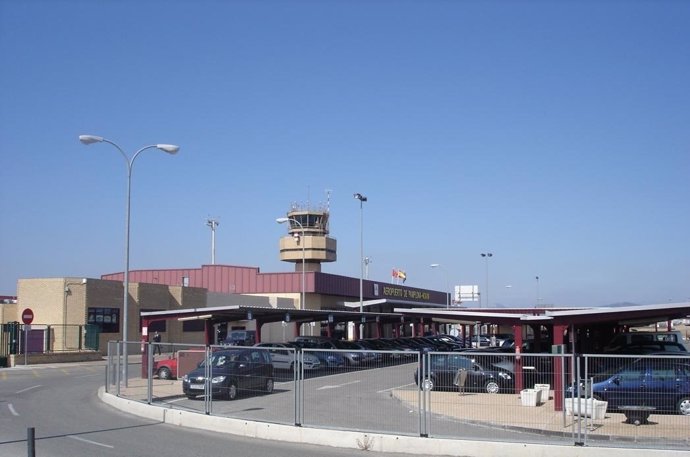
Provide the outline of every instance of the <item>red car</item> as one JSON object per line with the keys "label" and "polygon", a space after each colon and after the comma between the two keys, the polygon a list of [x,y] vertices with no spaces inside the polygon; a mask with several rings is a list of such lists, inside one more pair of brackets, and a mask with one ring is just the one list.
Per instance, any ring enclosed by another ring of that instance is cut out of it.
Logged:
{"label": "red car", "polygon": [[159,379],[176,379],[196,368],[204,359],[205,351],[201,350],[181,350],[168,357],[153,361],[153,374],[158,376]]}

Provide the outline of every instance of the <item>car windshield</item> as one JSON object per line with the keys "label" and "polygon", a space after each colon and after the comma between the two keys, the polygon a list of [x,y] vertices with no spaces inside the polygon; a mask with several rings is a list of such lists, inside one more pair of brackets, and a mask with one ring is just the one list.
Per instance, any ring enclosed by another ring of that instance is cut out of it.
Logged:
{"label": "car windshield", "polygon": [[[236,361],[241,359],[242,354],[238,352],[232,352],[228,353],[213,354],[210,359],[210,367],[222,367],[226,366],[229,362]],[[205,367],[205,361],[202,361],[199,365],[199,367]]]}

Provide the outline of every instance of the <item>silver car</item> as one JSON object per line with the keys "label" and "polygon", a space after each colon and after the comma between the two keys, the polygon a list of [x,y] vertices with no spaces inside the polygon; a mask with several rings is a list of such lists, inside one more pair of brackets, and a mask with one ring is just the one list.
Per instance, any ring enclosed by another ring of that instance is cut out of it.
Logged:
{"label": "silver car", "polygon": [[301,354],[297,353],[297,348],[288,344],[282,343],[258,343],[253,346],[258,347],[266,348],[270,355],[274,369],[278,369],[293,370],[298,361],[300,354],[302,357],[302,365],[305,370],[315,370],[320,368],[321,364],[318,358],[312,354],[307,353]]}

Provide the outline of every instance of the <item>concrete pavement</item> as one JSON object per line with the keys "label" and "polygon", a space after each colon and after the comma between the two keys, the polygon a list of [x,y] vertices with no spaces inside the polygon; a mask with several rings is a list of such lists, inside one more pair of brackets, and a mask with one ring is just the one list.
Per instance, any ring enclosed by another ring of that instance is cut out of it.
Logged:
{"label": "concrete pavement", "polygon": [[[622,437],[626,441],[663,436],[687,441],[690,428],[690,417],[673,415],[651,415],[649,425],[637,426],[625,423],[624,414],[607,413],[603,419],[582,421],[579,426],[588,428],[590,439],[589,446],[496,442],[432,438],[343,431],[330,429],[325,433],[323,429],[259,422],[209,415],[166,407],[146,404],[146,380],[132,380],[120,397],[106,393],[102,387],[99,391],[100,398],[112,406],[136,415],[175,425],[257,438],[373,451],[442,456],[487,457],[552,457],[555,451],[560,457],[590,457],[595,454],[611,457],[690,457],[690,451],[623,448],[596,446],[596,440],[612,436]],[[537,430],[547,433],[571,435],[574,418],[553,410],[553,399],[537,407],[523,406],[518,395],[462,394],[455,392],[431,392],[429,408],[433,414],[443,415],[474,423],[480,422],[490,426]],[[157,395],[181,395],[180,381],[154,380]],[[392,396],[414,408],[420,393],[416,390],[398,389]]]}

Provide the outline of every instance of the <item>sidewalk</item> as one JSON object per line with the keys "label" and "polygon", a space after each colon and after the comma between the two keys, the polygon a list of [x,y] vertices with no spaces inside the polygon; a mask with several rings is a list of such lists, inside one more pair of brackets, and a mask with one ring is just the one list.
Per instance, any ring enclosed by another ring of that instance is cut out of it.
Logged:
{"label": "sidewalk", "polygon": [[[671,414],[652,414],[649,418],[649,423],[638,426],[626,423],[625,414],[607,411],[603,419],[593,421],[592,418],[567,415],[562,411],[556,411],[552,393],[549,400],[537,406],[523,406],[519,395],[509,394],[460,393],[432,391],[429,395],[429,404],[425,406],[431,413],[452,418],[469,423],[477,423],[502,429],[515,429],[534,433],[564,435],[587,431],[590,439],[614,440],[618,438],[623,441],[654,440],[690,441],[690,416]],[[181,381],[153,379],[156,399],[182,397]],[[127,388],[121,390],[121,396],[138,401],[147,401],[147,379],[133,379]],[[416,389],[398,389],[391,392],[394,398],[404,403],[411,409],[417,410],[419,406],[420,391]]]}
{"label": "sidewalk", "polygon": [[[563,434],[570,434],[578,431],[579,426],[584,434],[586,428],[591,439],[619,437],[627,441],[639,439],[685,441],[690,440],[690,416],[671,414],[654,414],[650,415],[648,424],[640,425],[628,424],[624,414],[616,412],[606,412],[605,417],[599,420],[576,416],[567,415],[562,411],[556,411],[552,394],[549,400],[537,406],[523,406],[519,395],[509,394],[460,393],[431,391],[429,395],[429,403],[427,407],[432,413],[472,423],[481,423],[501,428],[507,427],[542,433]],[[412,408],[417,408],[420,392],[415,390],[395,390],[392,395]]]}

